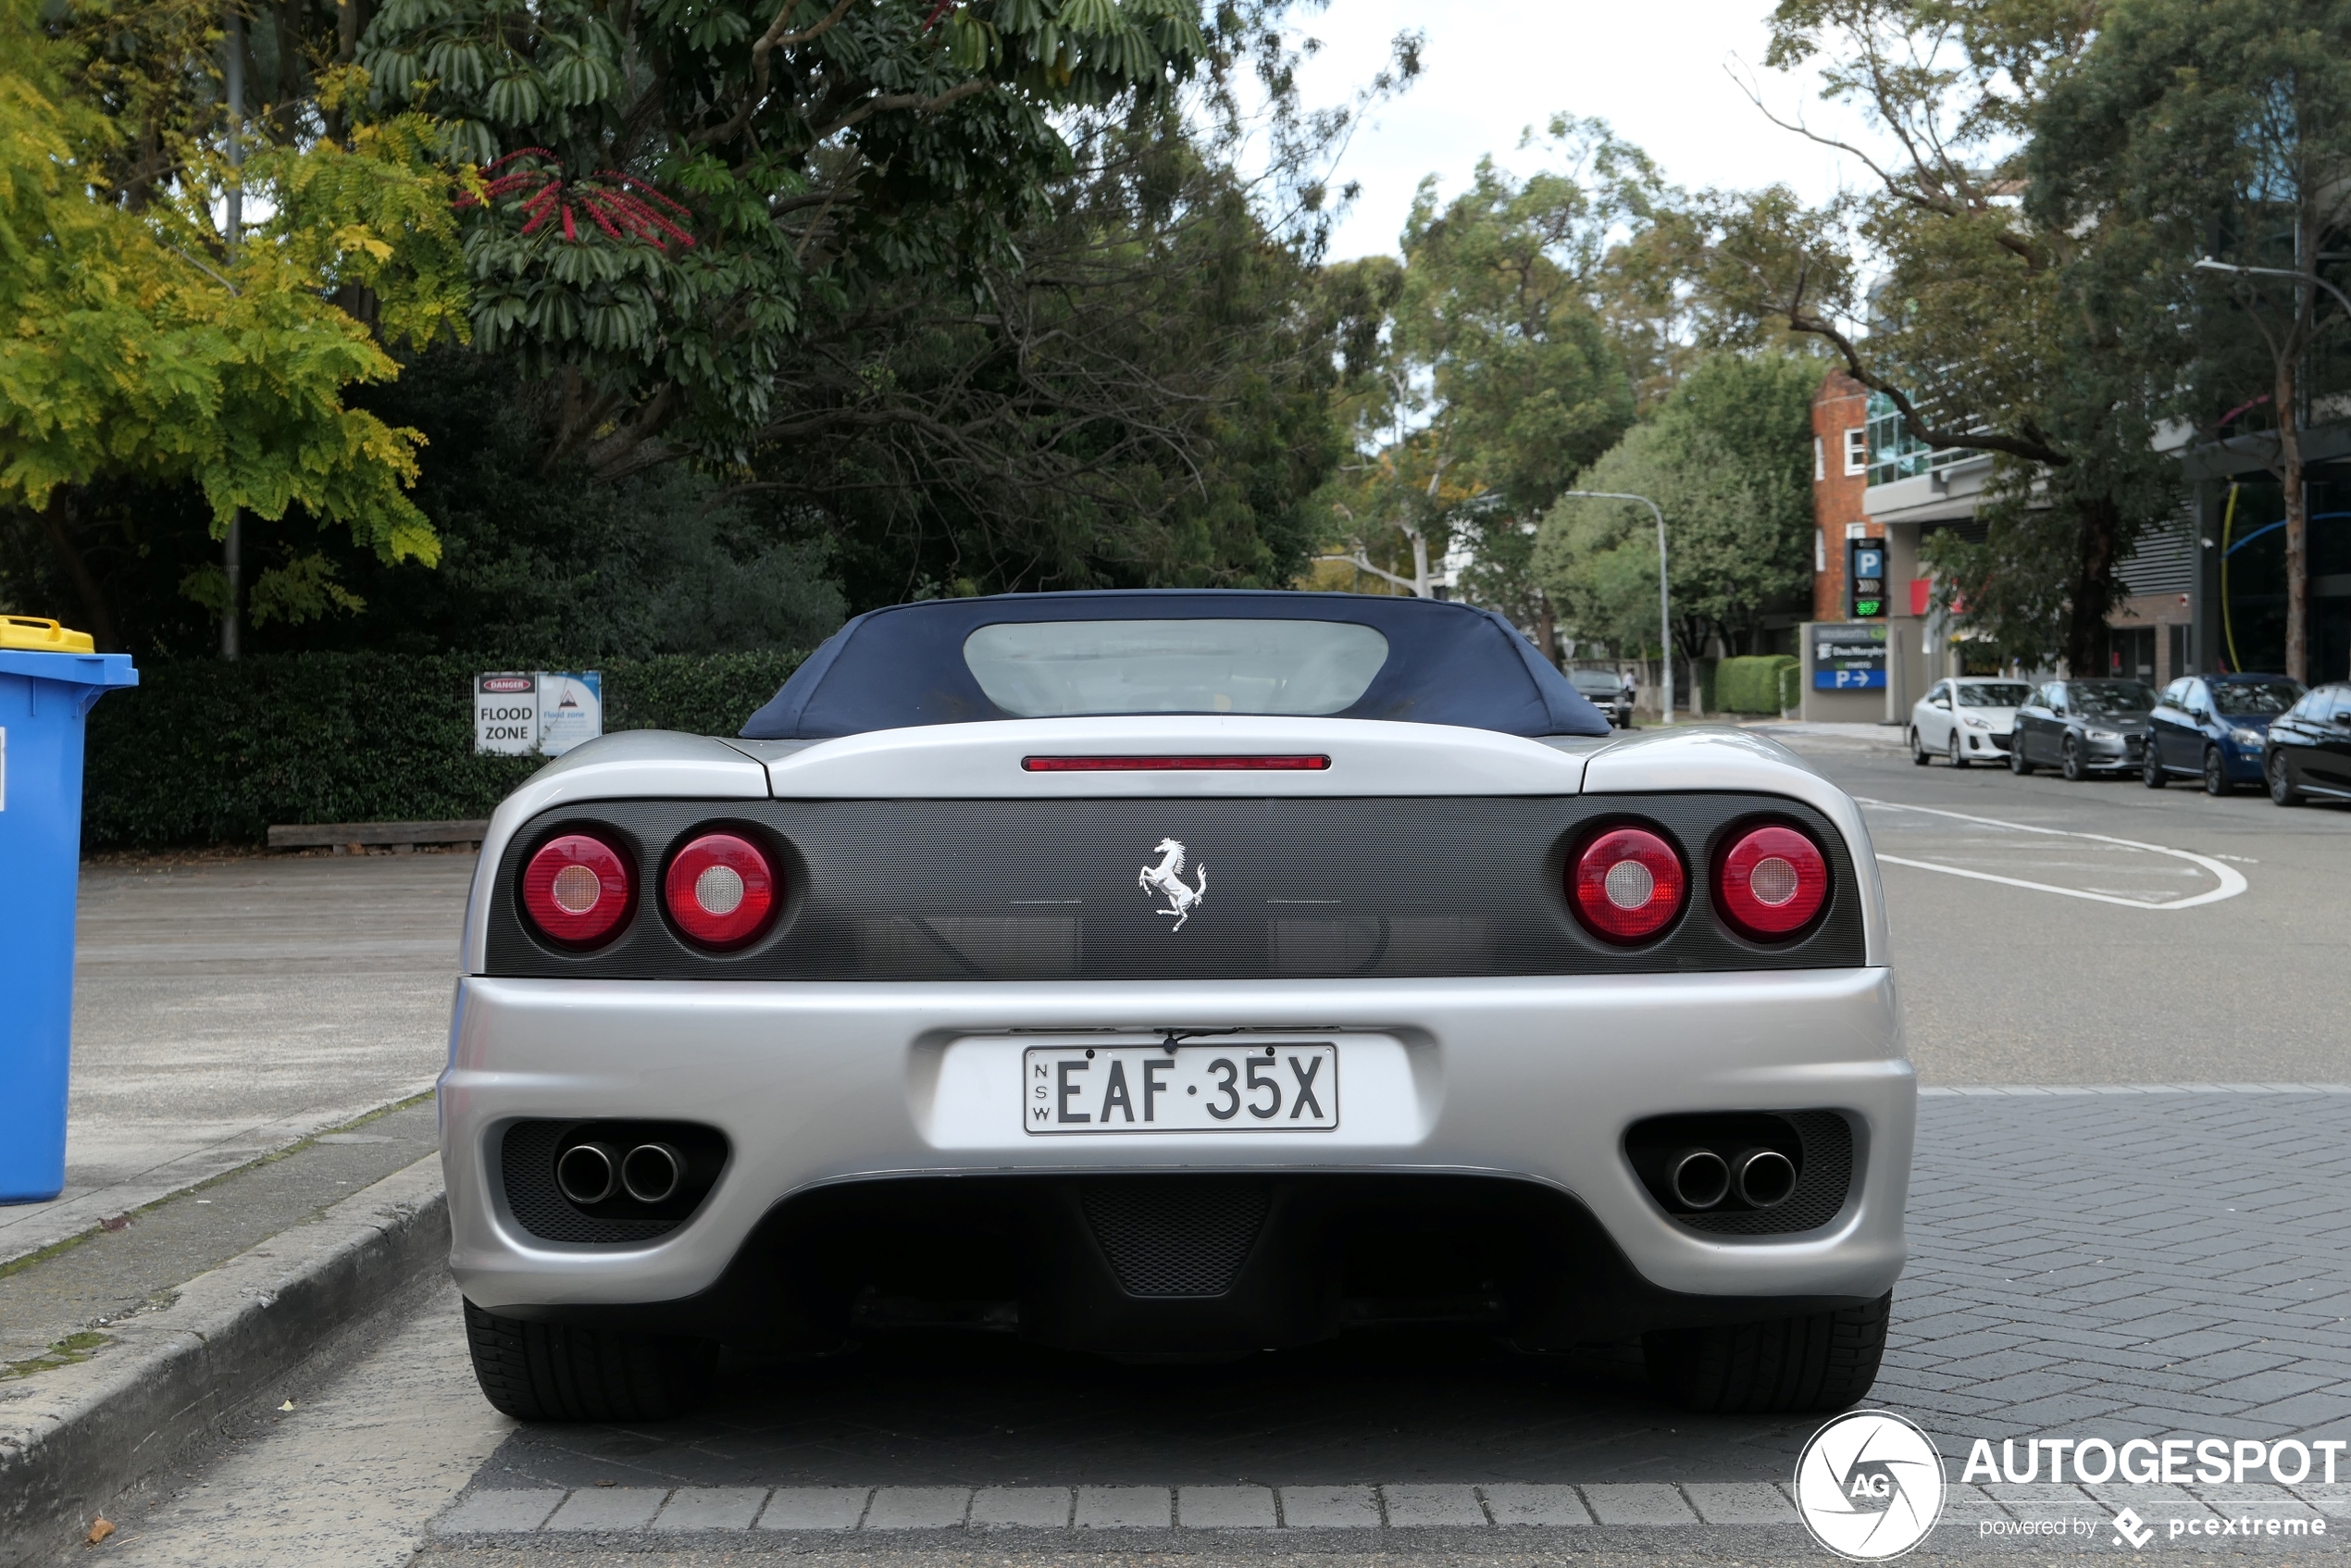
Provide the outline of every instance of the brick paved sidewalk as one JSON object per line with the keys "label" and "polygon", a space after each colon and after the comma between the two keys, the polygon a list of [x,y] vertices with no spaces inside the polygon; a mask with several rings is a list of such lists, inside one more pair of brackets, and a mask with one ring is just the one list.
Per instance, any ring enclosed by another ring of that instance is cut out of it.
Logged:
{"label": "brick paved sidewalk", "polygon": [[2351,1094],[2302,1086],[2180,1086],[2164,1092],[1930,1093],[1922,1101],[1909,1219],[1914,1258],[1897,1294],[1891,1352],[1872,1401],[1906,1412],[1934,1434],[1956,1466],[1975,1437],[2168,1436],[2351,1437],[2351,1207],[2341,1197],[2351,1173]]}

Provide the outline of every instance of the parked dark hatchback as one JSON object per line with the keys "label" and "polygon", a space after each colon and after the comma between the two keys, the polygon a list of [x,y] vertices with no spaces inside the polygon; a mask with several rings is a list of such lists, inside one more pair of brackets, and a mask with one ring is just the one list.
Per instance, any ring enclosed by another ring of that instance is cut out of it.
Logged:
{"label": "parked dark hatchback", "polygon": [[1580,694],[1608,716],[1611,725],[1618,728],[1632,728],[1633,692],[1622,676],[1611,671],[1578,669],[1568,672],[1570,681]]}
{"label": "parked dark hatchback", "polygon": [[2012,773],[2028,775],[2038,765],[2056,765],[2067,779],[2078,781],[2097,771],[2137,770],[2142,765],[2148,717],[2157,703],[2153,690],[2138,680],[2084,679],[2050,681],[2036,690],[2016,716],[2009,762]]}
{"label": "parked dark hatchback", "polygon": [[2149,740],[2142,774],[2148,788],[2160,789],[2171,776],[2200,777],[2208,795],[2228,795],[2237,782],[2259,782],[2264,777],[2264,745],[2270,722],[2292,707],[2305,693],[2300,683],[2281,675],[2238,674],[2178,678],[2166,687],[2150,719]]}
{"label": "parked dark hatchback", "polygon": [[2268,727],[2264,756],[2264,774],[2271,799],[2280,805],[2300,805],[2310,795],[2351,801],[2351,685],[2339,682],[2314,688]]}

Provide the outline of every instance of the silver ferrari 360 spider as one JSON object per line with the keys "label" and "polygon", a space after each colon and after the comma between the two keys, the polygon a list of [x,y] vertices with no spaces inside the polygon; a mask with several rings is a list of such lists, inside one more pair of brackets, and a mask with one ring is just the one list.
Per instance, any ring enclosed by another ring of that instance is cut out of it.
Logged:
{"label": "silver ferrari 360 spider", "polygon": [[1766,1412],[1841,1408],[1874,1381],[1899,1269],[1915,1102],[1874,861],[1855,803],[1781,747],[1726,729],[1620,734],[1506,621],[1460,604],[1340,594],[1155,590],[922,602],[860,616],[817,651],[735,740],[625,731],[578,748],[533,776],[494,815],[471,893],[441,1114],[454,1251],[479,1384],[498,1408],[526,1420],[653,1420],[690,1407],[727,1344],[824,1346],[898,1328],[982,1327],[1075,1350],[1156,1359],[1246,1355],[1394,1322],[1475,1325],[1530,1352],[1638,1338],[1660,1392],[1696,1410]]}

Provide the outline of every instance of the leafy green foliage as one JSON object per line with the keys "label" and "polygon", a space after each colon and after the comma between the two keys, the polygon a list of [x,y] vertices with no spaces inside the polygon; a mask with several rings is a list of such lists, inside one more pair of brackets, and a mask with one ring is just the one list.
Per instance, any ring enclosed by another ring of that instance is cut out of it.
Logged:
{"label": "leafy green foliage", "polygon": [[[531,151],[582,197],[552,224],[531,205],[539,187],[508,187],[467,208],[465,243],[482,344],[566,385],[551,433],[556,453],[584,452],[603,478],[616,478],[684,454],[737,464],[778,437],[776,379],[818,323],[853,314],[876,289],[914,280],[953,280],[976,300],[980,268],[1012,259],[1012,233],[1044,211],[1048,183],[1070,164],[1054,112],[1172,91],[1208,52],[1195,0],[561,0],[520,11],[500,0],[390,0],[368,27],[359,53],[389,103],[411,102],[443,119],[454,147],[485,165]],[[657,198],[688,235],[595,220],[597,186]]]}
{"label": "leafy green foliage", "polygon": [[[2297,678],[2315,678],[2309,668],[2309,563],[2302,430],[2318,401],[2351,385],[2340,351],[2350,315],[2324,286],[2344,277],[2342,237],[2351,230],[2351,7],[2333,0],[2305,0],[2251,10],[2199,0],[2128,0],[2109,6],[2097,39],[2051,85],[2034,129],[2032,206],[2048,225],[2096,232],[2117,259],[2107,266],[2176,368],[2166,386],[2168,411],[2212,432],[2231,409],[2246,416],[2235,431],[2270,428],[2270,457],[2285,500],[2286,670]],[[2252,271],[2196,271],[2190,263],[2201,254]]]}
{"label": "leafy green foliage", "polygon": [[[2149,255],[2123,225],[2058,219],[2035,200],[2018,201],[2033,183],[2024,138],[2048,94],[2089,48],[2108,7],[2049,0],[1783,0],[1774,13],[1772,64],[1821,60],[1828,96],[1857,105],[1884,134],[1874,148],[1832,143],[1867,163],[1873,187],[1814,210],[1780,190],[1697,203],[1683,230],[1685,252],[1718,315],[1809,335],[1832,348],[1856,380],[1894,400],[1910,434],[1931,446],[1993,454],[1996,551],[1937,535],[1926,553],[1946,604],[1964,604],[1969,624],[1996,603],[2038,619],[2009,619],[2002,629],[2037,662],[2061,651],[2077,668],[2104,667],[2107,615],[2121,592],[2119,567],[2144,527],[2169,508],[2170,461],[2150,447],[2156,415],[2176,377],[2176,359],[2145,287]],[[2046,594],[2021,579],[2061,562],[2061,581]]]}
{"label": "leafy green foliage", "polygon": [[[491,654],[256,654],[232,664],[207,660],[162,660],[143,665],[141,685],[101,703],[89,717],[83,819],[85,850],[262,841],[270,824],[480,818],[542,763],[539,759],[472,754],[471,678],[479,670],[527,664],[507,651]],[[729,736],[773,694],[804,654],[780,652],[602,662],[607,730],[654,728]]]}
{"label": "leafy green foliage", "polygon": [[[1717,634],[1732,646],[1752,641],[1764,614],[1799,601],[1810,589],[1811,559],[1810,399],[1820,379],[1819,362],[1796,356],[1721,355],[1693,368],[1657,411],[1576,478],[1575,489],[1647,495],[1664,512],[1674,640],[1681,652],[1695,660]],[[1562,498],[1544,520],[1530,566],[1558,606],[1562,625],[1618,650],[1655,648],[1659,624],[1656,524],[1648,507],[1622,502]]]}
{"label": "leafy green foliage", "polygon": [[1786,673],[1800,668],[1800,661],[1787,654],[1731,656],[1717,662],[1714,672],[1713,706],[1727,713],[1776,715],[1795,704],[1783,699]]}
{"label": "leafy green foliage", "polygon": [[1361,263],[1339,285],[1385,319],[1378,365],[1361,379],[1349,408],[1362,456],[1325,497],[1337,533],[1360,566],[1411,591],[1456,541],[1471,547],[1473,596],[1549,636],[1549,607],[1524,570],[1531,521],[1577,470],[1607,449],[1633,420],[1635,397],[1626,352],[1602,317],[1613,300],[1609,262],[1623,226],[1647,218],[1664,193],[1654,166],[1599,122],[1556,118],[1549,132],[1559,168],[1521,183],[1483,159],[1468,189],[1440,206],[1433,180],[1424,181],[1402,237],[1405,264]]}
{"label": "leafy green foliage", "polygon": [[[188,160],[174,177],[118,197],[108,178],[127,162],[131,125],[108,115],[109,98],[144,118],[147,132],[186,118],[152,83],[75,35],[51,40],[27,0],[0,6],[0,506],[51,513],[102,480],[194,486],[202,493],[216,538],[240,508],[273,521],[297,510],[381,560],[433,560],[439,546],[429,522],[405,492],[417,475],[417,431],[391,427],[348,400],[348,390],[397,373],[375,332],[420,344],[461,326],[464,288],[449,174],[434,164],[428,123],[405,114],[303,147],[263,142],[244,166],[243,186],[261,218],[232,254],[214,229],[211,205],[224,172],[203,146],[176,143]],[[274,614],[306,615],[332,599],[316,561],[305,579],[256,585]],[[333,303],[335,293],[365,293],[373,303],[374,330]],[[210,35],[184,27],[170,36],[185,51],[207,43]],[[328,103],[365,84],[349,76],[330,83]]]}

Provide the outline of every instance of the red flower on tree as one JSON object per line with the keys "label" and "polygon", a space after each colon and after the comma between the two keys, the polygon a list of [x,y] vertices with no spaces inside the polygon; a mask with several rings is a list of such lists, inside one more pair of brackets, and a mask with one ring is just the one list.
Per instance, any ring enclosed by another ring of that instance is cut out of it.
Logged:
{"label": "red flower on tree", "polygon": [[[566,180],[562,165],[547,148],[531,147],[507,155],[483,168],[485,179],[480,196],[466,195],[453,205],[459,209],[518,194],[527,220],[520,232],[527,237],[559,218],[564,240],[574,243],[578,237],[578,216],[583,214],[613,240],[641,239],[665,252],[671,240],[687,248],[696,243],[692,236],[662,211],[684,219],[689,210],[645,181],[616,170],[603,170],[592,180]],[[503,173],[498,170],[519,160],[531,160]]]}

